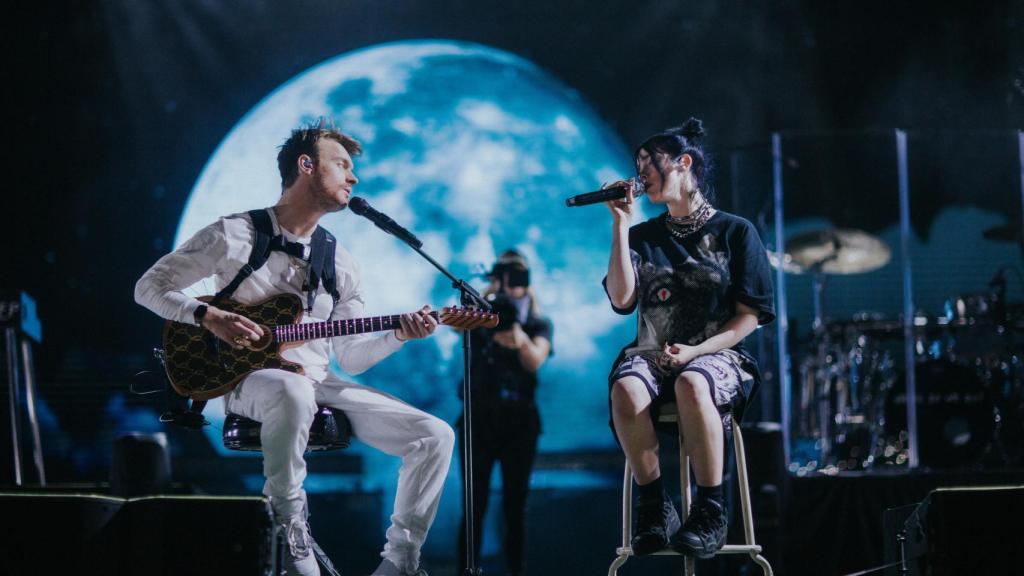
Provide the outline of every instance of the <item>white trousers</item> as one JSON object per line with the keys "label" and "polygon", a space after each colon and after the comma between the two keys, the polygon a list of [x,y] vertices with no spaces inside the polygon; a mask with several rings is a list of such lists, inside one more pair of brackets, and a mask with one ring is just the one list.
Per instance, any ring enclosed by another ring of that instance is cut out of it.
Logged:
{"label": "white trousers", "polygon": [[413,571],[418,567],[420,551],[437,510],[453,451],[454,432],[447,423],[376,389],[344,381],[329,373],[323,381],[317,382],[305,376],[275,369],[252,372],[225,400],[226,411],[261,422],[261,437],[266,481],[263,493],[270,498],[276,517],[283,520],[303,513],[306,497],[302,485],[306,475],[305,449],[312,421],[319,405],[343,410],[351,422],[353,435],[368,445],[402,459],[393,511],[382,555],[404,571]]}

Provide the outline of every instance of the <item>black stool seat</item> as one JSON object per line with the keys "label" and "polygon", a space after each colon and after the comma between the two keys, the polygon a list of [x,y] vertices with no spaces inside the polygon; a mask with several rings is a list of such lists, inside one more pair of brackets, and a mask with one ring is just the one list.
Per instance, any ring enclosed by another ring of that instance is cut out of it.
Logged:
{"label": "black stool seat", "polygon": [[[343,411],[328,407],[321,406],[315,415],[311,427],[306,451],[324,451],[349,448],[351,437],[351,425]],[[260,437],[261,423],[229,412],[225,419],[223,429],[223,442],[226,449],[246,451],[262,451]]]}

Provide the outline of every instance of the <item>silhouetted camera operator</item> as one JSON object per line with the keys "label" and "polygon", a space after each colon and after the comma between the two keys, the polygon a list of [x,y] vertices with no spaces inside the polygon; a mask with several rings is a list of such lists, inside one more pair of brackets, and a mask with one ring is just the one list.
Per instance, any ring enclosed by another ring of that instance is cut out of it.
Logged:
{"label": "silhouetted camera operator", "polygon": [[[535,396],[538,370],[552,353],[552,327],[550,322],[539,314],[537,302],[530,288],[530,274],[526,257],[512,248],[502,253],[489,274],[490,285],[484,294],[499,317],[499,325],[493,329],[478,329],[472,332],[473,370],[473,432],[474,516],[476,556],[483,538],[481,529],[488,502],[491,473],[496,462],[501,462],[503,494],[502,500],[505,523],[504,556],[507,575],[523,575],[525,564],[525,509],[530,477],[541,427]],[[460,563],[465,561],[464,541],[460,539]]]}

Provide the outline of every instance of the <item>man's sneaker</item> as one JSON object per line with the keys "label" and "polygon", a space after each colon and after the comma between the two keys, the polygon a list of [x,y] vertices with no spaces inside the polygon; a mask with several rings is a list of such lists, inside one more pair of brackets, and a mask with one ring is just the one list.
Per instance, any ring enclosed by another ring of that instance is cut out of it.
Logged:
{"label": "man's sneaker", "polygon": [[288,576],[320,576],[320,571],[315,557],[312,552],[313,548],[309,525],[303,516],[295,516],[281,525],[285,539],[285,566]]}
{"label": "man's sneaker", "polygon": [[671,543],[672,547],[676,552],[701,559],[709,559],[725,545],[727,531],[727,519],[725,506],[709,499],[695,502],[685,523],[672,539]]}
{"label": "man's sneaker", "polygon": [[638,498],[637,505],[637,520],[634,535],[631,541],[631,547],[633,554],[638,556],[650,554],[666,548],[669,544],[671,538],[680,528],[681,523],[677,512],[672,502],[663,492],[659,498]]}
{"label": "man's sneaker", "polygon": [[402,571],[391,561],[385,558],[370,576],[429,576],[424,569],[420,568],[412,572],[406,572]]}

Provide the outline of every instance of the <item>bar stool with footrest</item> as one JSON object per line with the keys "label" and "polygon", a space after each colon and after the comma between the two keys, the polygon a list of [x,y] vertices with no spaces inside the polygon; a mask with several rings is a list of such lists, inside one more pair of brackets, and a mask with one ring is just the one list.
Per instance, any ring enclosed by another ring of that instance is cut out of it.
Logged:
{"label": "bar stool with footrest", "polygon": [[[750,497],[743,440],[740,426],[735,418],[731,418],[733,443],[736,461],[737,477],[745,539],[744,544],[726,545],[715,554],[748,554],[752,560],[760,566],[765,576],[773,576],[773,571],[768,561],[761,554],[762,548],[755,543]],[[622,516],[622,546],[616,549],[617,556],[608,570],[608,576],[617,576],[618,570],[633,554],[630,544],[632,533],[632,472],[627,459],[624,474]],[[682,429],[680,425],[679,432],[681,485],[682,501],[681,519],[684,523],[691,504],[689,461],[685,451]],[[678,423],[678,417],[675,404],[665,404],[660,410],[657,420],[662,423]],[[695,559],[687,556],[684,563],[684,575],[695,576]],[[669,547],[651,555],[674,556],[680,555]]]}

